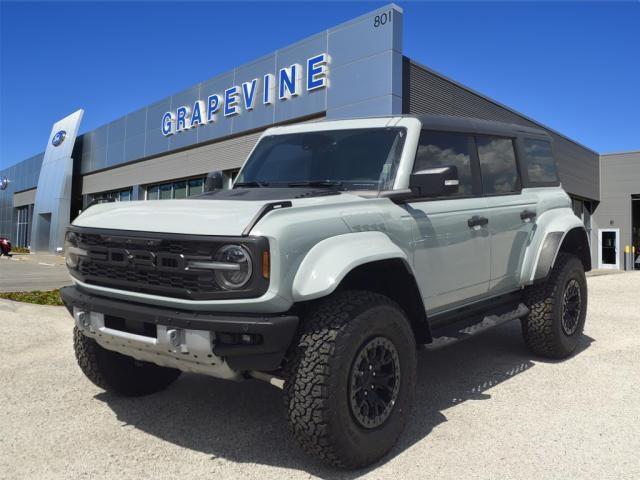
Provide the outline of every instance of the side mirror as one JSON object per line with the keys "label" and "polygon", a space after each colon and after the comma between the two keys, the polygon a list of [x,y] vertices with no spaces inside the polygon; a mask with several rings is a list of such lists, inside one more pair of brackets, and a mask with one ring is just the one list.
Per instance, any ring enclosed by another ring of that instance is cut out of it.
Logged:
{"label": "side mirror", "polygon": [[447,195],[458,192],[459,183],[458,172],[456,166],[445,166],[441,167],[421,170],[410,175],[409,187],[413,194],[420,197],[437,197]]}
{"label": "side mirror", "polygon": [[204,188],[204,192],[210,192],[223,189],[224,177],[222,171],[215,171],[208,174],[205,181]]}

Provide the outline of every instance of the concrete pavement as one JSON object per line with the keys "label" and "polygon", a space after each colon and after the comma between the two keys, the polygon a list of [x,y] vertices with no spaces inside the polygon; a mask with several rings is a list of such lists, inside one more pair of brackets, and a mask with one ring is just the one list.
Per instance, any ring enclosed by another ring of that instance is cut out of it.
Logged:
{"label": "concrete pavement", "polygon": [[640,272],[626,274],[589,278],[589,310],[585,333],[578,354],[563,362],[550,362],[532,356],[523,345],[518,321],[504,325],[484,334],[439,350],[419,352],[417,401],[407,430],[392,453],[376,466],[357,473],[332,470],[302,453],[288,434],[283,413],[280,391],[262,382],[232,383],[186,374],[165,391],[145,398],[122,399],[103,392],[84,378],[74,361],[71,336],[72,322],[63,307],[37,307],[0,300],[0,406],[0,476],[13,479],[76,478],[135,479],[149,478],[290,479],[326,478],[411,479],[640,479],[640,306],[637,300],[640,287]]}
{"label": "concrete pavement", "polygon": [[34,254],[15,255],[11,258],[0,257],[0,292],[11,292],[41,290],[52,290],[71,283],[64,261],[64,257],[56,255]]}

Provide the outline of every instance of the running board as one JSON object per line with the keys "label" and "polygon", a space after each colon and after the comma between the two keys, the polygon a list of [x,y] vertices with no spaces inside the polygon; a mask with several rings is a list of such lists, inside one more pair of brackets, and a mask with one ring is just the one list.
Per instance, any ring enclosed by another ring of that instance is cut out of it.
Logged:
{"label": "running board", "polygon": [[458,330],[453,330],[450,335],[449,333],[434,338],[432,343],[425,345],[426,349],[434,349],[460,341],[493,328],[504,323],[521,318],[529,314],[529,308],[520,302],[515,309],[499,315],[493,314],[484,316],[481,321],[472,324]]}

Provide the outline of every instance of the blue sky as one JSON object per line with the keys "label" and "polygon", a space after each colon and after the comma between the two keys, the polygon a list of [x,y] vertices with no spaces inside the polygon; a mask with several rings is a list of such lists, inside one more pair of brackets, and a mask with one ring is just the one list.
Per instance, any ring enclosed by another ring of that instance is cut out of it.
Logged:
{"label": "blue sky", "polygon": [[[17,3],[0,1],[0,169],[44,150],[53,122],[79,108],[86,109],[81,131],[88,131],[118,117],[283,46],[388,3],[384,2],[281,3],[147,2],[82,3],[76,2]],[[398,2],[405,10],[404,54],[561,132],[600,152],[640,150],[640,3],[566,3]]]}

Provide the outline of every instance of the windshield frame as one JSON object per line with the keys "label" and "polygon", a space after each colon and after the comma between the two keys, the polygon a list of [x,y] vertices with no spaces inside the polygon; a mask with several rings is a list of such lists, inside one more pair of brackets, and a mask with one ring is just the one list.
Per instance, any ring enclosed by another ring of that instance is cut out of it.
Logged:
{"label": "windshield frame", "polygon": [[[232,188],[286,188],[294,186],[301,188],[303,183],[310,183],[309,188],[322,188],[353,192],[357,191],[366,192],[379,192],[383,190],[394,190],[400,166],[406,158],[407,141],[410,133],[409,125],[401,125],[405,122],[394,121],[390,118],[374,118],[371,119],[330,121],[325,123],[319,122],[315,124],[301,124],[289,127],[276,127],[265,131],[251,151],[235,179]],[[280,136],[311,133],[354,131],[360,131],[373,130],[395,130],[402,136],[396,136],[389,152],[396,151],[391,162],[391,171],[384,181],[378,180],[375,185],[371,179],[371,187],[365,186],[366,182],[350,185],[350,180],[326,179],[292,180],[288,182],[267,182],[251,180],[243,182],[243,176],[247,166],[264,139]],[[356,184],[357,188],[348,188]],[[247,186],[241,186],[244,182]]]}

